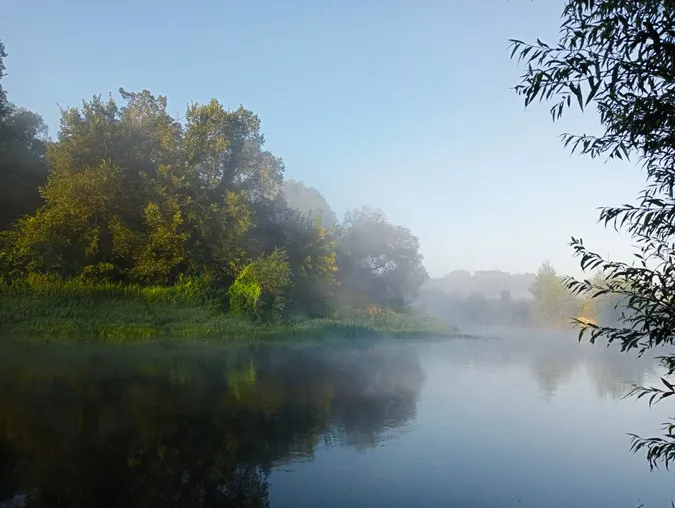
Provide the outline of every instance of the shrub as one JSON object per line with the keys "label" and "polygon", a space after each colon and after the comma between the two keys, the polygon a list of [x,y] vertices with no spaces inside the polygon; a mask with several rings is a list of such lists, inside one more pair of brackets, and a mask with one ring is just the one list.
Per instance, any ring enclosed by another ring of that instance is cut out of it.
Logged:
{"label": "shrub", "polygon": [[231,311],[237,314],[246,314],[255,319],[259,318],[259,303],[261,291],[260,285],[254,281],[247,282],[241,277],[246,275],[244,270],[242,273],[232,285],[229,290],[230,304]]}
{"label": "shrub", "polygon": [[112,263],[99,263],[92,265],[88,265],[84,267],[79,277],[82,282],[92,284],[96,284],[108,282],[114,280],[117,274],[117,269]]}
{"label": "shrub", "polygon": [[230,307],[234,313],[244,314],[256,320],[275,321],[281,318],[285,306],[286,294],[291,282],[290,269],[285,251],[276,249],[269,255],[260,257],[246,266],[229,289]]}

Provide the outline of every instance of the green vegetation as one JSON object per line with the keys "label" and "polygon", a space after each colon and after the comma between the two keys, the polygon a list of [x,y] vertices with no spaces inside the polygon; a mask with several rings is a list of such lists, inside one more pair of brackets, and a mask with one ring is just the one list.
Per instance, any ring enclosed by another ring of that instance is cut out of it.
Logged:
{"label": "green vegetation", "polygon": [[251,318],[267,321],[278,321],[282,316],[285,305],[284,292],[291,282],[291,275],[285,251],[275,250],[268,256],[262,257],[252,262],[243,269],[229,289],[230,309],[235,314],[246,315]]}
{"label": "green vegetation", "polygon": [[530,289],[533,299],[533,309],[534,319],[542,324],[556,327],[568,325],[574,317],[579,316],[583,311],[584,301],[576,298],[565,286],[563,280],[549,262],[544,262],[540,267]]}
{"label": "green vegetation", "polygon": [[[516,92],[524,97],[526,106],[540,100],[553,102],[551,113],[553,120],[559,119],[569,107],[597,110],[603,130],[598,136],[565,134],[562,141],[574,151],[593,157],[607,156],[618,159],[637,158],[646,172],[647,182],[636,203],[601,209],[600,222],[628,232],[638,247],[635,263],[610,261],[588,249],[580,239],[572,239],[572,246],[581,260],[581,269],[600,272],[600,276],[582,280],[568,279],[567,286],[572,292],[595,298],[609,298],[620,310],[620,323],[607,325],[580,320],[580,339],[588,332],[591,342],[601,339],[618,343],[623,351],[638,353],[675,344],[675,222],[672,217],[675,210],[675,46],[673,28],[675,24],[675,3],[664,0],[568,0],[563,11],[560,40],[551,46],[540,40],[533,44],[512,40],[512,55],[529,65]],[[658,438],[633,437],[632,448],[635,452],[646,448],[651,468],[662,464],[668,467],[675,459],[675,426],[671,422],[664,424],[665,436]],[[649,396],[650,404],[675,395],[675,386],[664,377],[662,387],[636,387],[634,392],[638,397]],[[675,374],[675,355],[665,352],[660,361],[668,376]]]}
{"label": "green vegetation", "polygon": [[[381,211],[364,208],[349,212],[340,223],[321,194],[299,182],[284,179],[283,160],[266,150],[259,117],[242,107],[229,112],[215,99],[206,104],[189,104],[182,122],[168,114],[166,97],[120,89],[121,102],[96,96],[78,108],[63,108],[58,140],[48,140],[42,119],[10,103],[0,81],[0,327],[4,332],[57,336],[91,335],[122,340],[164,336],[235,338],[307,334],[348,336],[365,334],[447,332],[435,322],[412,317],[407,307],[427,277],[417,239],[406,227],[391,224]],[[386,320],[357,310],[371,306],[388,309]],[[0,46],[0,79],[4,70],[5,46]],[[357,309],[348,317],[345,306]]]}
{"label": "green vegetation", "polygon": [[209,292],[209,282],[202,279],[184,279],[171,287],[128,285],[107,282],[87,283],[77,280],[65,281],[56,277],[32,275],[20,281],[2,285],[2,304],[0,308],[0,321],[4,335],[17,337],[28,336],[37,338],[95,340],[114,342],[136,342],[151,339],[172,340],[195,339],[225,341],[236,339],[254,339],[407,336],[430,334],[437,336],[450,336],[456,334],[454,329],[427,317],[418,315],[411,311],[395,312],[375,307],[362,311],[345,308],[330,318],[319,318],[272,323],[266,322],[261,323],[223,310],[222,298]]}
{"label": "green vegetation", "polygon": [[289,206],[308,217],[320,217],[322,225],[329,228],[337,225],[339,221],[336,215],[322,194],[315,188],[309,187],[302,182],[292,179],[288,179],[283,182],[282,190],[285,198]]}

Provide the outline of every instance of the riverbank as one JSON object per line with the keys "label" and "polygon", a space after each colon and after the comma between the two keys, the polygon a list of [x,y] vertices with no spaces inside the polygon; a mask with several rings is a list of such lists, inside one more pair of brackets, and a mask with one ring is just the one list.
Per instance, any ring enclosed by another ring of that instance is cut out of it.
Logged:
{"label": "riverbank", "polygon": [[222,300],[206,294],[197,284],[191,283],[169,287],[122,286],[113,284],[49,283],[43,281],[39,284],[17,284],[0,286],[0,329],[5,336],[26,336],[44,339],[91,339],[116,342],[133,342],[155,340],[203,340],[216,341],[300,338],[317,338],[454,336],[458,330],[434,319],[415,312],[399,312],[373,307],[366,309],[341,309],[329,318],[288,320],[277,323],[257,323],[225,311]]}

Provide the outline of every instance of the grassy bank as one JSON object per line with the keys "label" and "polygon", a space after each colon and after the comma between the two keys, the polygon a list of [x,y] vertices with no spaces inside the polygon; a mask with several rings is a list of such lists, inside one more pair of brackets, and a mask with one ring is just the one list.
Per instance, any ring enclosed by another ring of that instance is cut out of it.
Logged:
{"label": "grassy bank", "polygon": [[0,283],[0,329],[3,335],[22,336],[51,339],[93,339],[118,342],[159,339],[166,340],[197,339],[225,341],[239,339],[307,338],[397,336],[407,337],[424,336],[449,336],[455,333],[454,329],[432,319],[412,313],[399,313],[375,307],[364,309],[342,309],[329,319],[296,320],[273,324],[255,323],[225,311],[221,298],[205,296],[207,292],[194,280],[170,287],[123,286],[114,284],[85,284],[75,281],[66,282],[41,278],[35,278],[9,285]]}

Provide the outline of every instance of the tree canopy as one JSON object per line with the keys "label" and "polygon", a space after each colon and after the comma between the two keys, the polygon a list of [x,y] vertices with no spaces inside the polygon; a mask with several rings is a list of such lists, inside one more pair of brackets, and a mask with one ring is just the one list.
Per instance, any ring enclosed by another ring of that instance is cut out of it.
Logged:
{"label": "tree canopy", "polygon": [[[126,284],[171,285],[184,276],[207,277],[218,294],[235,298],[234,309],[255,301],[245,313],[254,316],[283,316],[283,312],[316,316],[331,314],[342,294],[356,295],[365,303],[406,305],[426,278],[417,238],[406,228],[390,224],[381,212],[354,211],[342,226],[321,193],[294,180],[284,180],[284,161],[266,149],[259,116],[243,107],[228,111],[218,100],[188,105],[182,122],[168,114],[166,97],[146,91],[134,92],[119,88],[119,97],[97,95],[76,107],[63,108],[57,140],[48,140],[44,123],[38,115],[7,103],[5,91],[0,89],[0,239],[0,274],[4,279],[22,278],[32,273]],[[4,45],[0,50],[0,71],[4,71]]]}
{"label": "tree canopy", "polygon": [[422,257],[419,251],[419,241],[408,228],[391,224],[381,211],[365,207],[346,214],[342,228],[338,257],[340,264],[339,278],[342,284],[359,294],[375,299],[380,303],[400,306],[417,294],[422,284],[428,279],[428,275],[422,263]]}
{"label": "tree canopy", "polygon": [[47,168],[44,159],[46,149],[47,127],[39,115],[10,103],[2,84],[2,79],[5,74],[4,60],[7,56],[4,45],[0,40],[0,230],[5,229],[22,215],[34,212],[42,203],[38,188],[46,182]]}
{"label": "tree canopy", "polygon": [[335,226],[338,222],[337,216],[328,203],[323,195],[315,188],[309,187],[300,181],[292,179],[288,179],[284,181],[282,188],[284,197],[291,208],[298,211],[308,217],[320,217],[323,225],[329,228]]}
{"label": "tree canopy", "polygon": [[578,314],[578,303],[573,295],[569,292],[564,283],[562,278],[557,273],[554,267],[546,260],[538,270],[535,278],[530,287],[530,291],[534,300],[535,306],[535,312],[538,318],[544,322],[555,325],[562,325],[569,323],[570,319]]}

